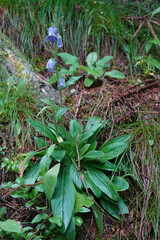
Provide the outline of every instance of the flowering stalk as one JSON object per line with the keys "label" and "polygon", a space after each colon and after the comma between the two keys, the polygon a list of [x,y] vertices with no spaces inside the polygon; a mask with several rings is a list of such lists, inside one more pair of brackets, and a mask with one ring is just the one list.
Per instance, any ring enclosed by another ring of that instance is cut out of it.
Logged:
{"label": "flowering stalk", "polygon": [[[55,49],[55,56],[56,64],[55,68],[57,81],[58,88],[60,97],[60,106],[62,109],[63,105],[62,90],[62,89],[63,88],[59,87],[59,83],[58,68],[58,56],[57,58],[58,51],[56,41],[54,45]],[[60,119],[62,126],[63,131],[65,135],[65,138],[66,136],[67,138],[65,129],[64,124],[63,117],[60,118]]]}

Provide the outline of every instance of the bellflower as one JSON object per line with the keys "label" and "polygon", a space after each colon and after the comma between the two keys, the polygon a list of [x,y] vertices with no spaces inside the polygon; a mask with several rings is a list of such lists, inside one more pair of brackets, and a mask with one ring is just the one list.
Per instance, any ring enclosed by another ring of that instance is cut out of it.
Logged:
{"label": "bellflower", "polygon": [[46,69],[47,68],[48,69],[48,73],[55,72],[54,69],[54,68],[56,64],[56,63],[53,59],[49,59],[47,63]]}
{"label": "bellflower", "polygon": [[45,41],[45,42],[50,41],[51,43],[55,43],[53,42],[57,41],[58,37],[57,36],[57,28],[53,27],[50,27],[48,30],[48,35],[46,40]]}
{"label": "bellflower", "polygon": [[63,45],[61,37],[58,37],[56,41],[57,47],[57,48],[61,48]]}
{"label": "bellflower", "polygon": [[57,87],[61,88],[64,88],[65,86],[65,78],[61,77],[60,79],[59,77],[59,86]]}

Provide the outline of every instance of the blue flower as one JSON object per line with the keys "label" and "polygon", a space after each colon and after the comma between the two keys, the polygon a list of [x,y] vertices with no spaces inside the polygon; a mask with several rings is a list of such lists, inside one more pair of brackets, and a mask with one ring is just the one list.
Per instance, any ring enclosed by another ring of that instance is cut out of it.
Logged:
{"label": "blue flower", "polygon": [[61,37],[58,37],[56,41],[57,47],[57,48],[61,48],[63,45]]}
{"label": "blue flower", "polygon": [[55,72],[54,69],[54,68],[56,64],[56,63],[53,59],[49,59],[47,63],[46,69],[47,68],[48,69],[48,73]]}
{"label": "blue flower", "polygon": [[59,86],[57,87],[61,88],[64,88],[65,86],[65,78],[61,77],[60,79],[59,77]]}
{"label": "blue flower", "polygon": [[53,43],[58,40],[57,33],[57,28],[53,27],[50,27],[48,30],[48,35],[46,40],[45,41],[45,42],[50,41],[52,43]]}

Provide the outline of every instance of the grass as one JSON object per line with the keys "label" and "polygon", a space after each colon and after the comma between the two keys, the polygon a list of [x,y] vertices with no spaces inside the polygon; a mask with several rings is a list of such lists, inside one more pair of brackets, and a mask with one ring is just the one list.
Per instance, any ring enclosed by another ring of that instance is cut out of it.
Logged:
{"label": "grass", "polygon": [[[134,64],[133,57],[144,54],[145,52],[145,47],[148,41],[154,38],[146,25],[142,28],[132,42],[130,39],[136,31],[141,21],[130,19],[126,19],[122,17],[132,16],[133,17],[138,15],[143,16],[151,13],[154,9],[158,8],[158,1],[128,1],[123,2],[119,1],[74,1],[47,0],[40,2],[37,5],[35,0],[31,1],[22,1],[14,0],[11,5],[9,0],[1,0],[1,13],[5,20],[1,24],[4,33],[11,37],[15,42],[17,46],[29,57],[32,58],[44,54],[44,41],[48,27],[53,24],[59,28],[59,32],[62,36],[64,44],[63,50],[67,52],[78,56],[81,61],[84,62],[85,57],[89,52],[94,51],[98,52],[99,56],[110,55],[116,56],[121,48],[123,52],[121,58],[126,57],[130,58],[130,70],[131,72]],[[158,28],[154,25],[157,36],[159,36]]]}
{"label": "grass", "polygon": [[[132,202],[131,205],[136,207],[133,210],[137,216],[135,220],[138,231],[138,239],[158,239],[159,233],[158,231],[160,219],[159,185],[160,179],[160,170],[159,166],[160,160],[159,148],[160,138],[160,130],[159,126],[160,122],[154,119],[153,115],[146,117],[150,119],[141,118],[137,123],[135,129],[132,130],[132,142],[128,159],[130,163],[130,173],[134,180],[133,186],[131,183],[130,189]],[[135,182],[136,182],[137,187],[135,187]]]}

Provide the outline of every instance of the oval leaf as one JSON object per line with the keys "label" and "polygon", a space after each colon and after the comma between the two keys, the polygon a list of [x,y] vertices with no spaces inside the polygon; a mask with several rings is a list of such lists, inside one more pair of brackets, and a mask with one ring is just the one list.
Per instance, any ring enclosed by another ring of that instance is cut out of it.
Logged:
{"label": "oval leaf", "polygon": [[62,219],[62,227],[61,229],[63,233],[65,232],[69,225],[71,220],[74,207],[75,199],[75,189],[71,178],[70,173],[68,168],[63,168],[60,172],[57,179],[57,184],[51,202],[52,210],[54,215],[59,215]]}
{"label": "oval leaf", "polygon": [[108,177],[102,172],[94,168],[87,168],[87,172],[89,176],[96,186],[100,188],[102,192],[103,192],[108,196],[115,201],[117,201],[118,202],[120,198],[116,190]]}
{"label": "oval leaf", "polygon": [[121,72],[117,70],[112,70],[114,71],[107,72],[103,75],[105,76],[109,76],[113,78],[124,79],[125,77],[125,75]]}
{"label": "oval leaf", "polygon": [[60,166],[60,164],[58,164],[56,165],[49,170],[45,175],[44,180],[44,191],[46,195],[46,196],[48,199],[50,201],[54,192],[57,181],[57,177],[59,172]]}
{"label": "oval leaf", "polygon": [[94,64],[97,60],[97,53],[96,52],[92,52],[87,56],[86,61],[87,65],[89,66],[93,66]]}

